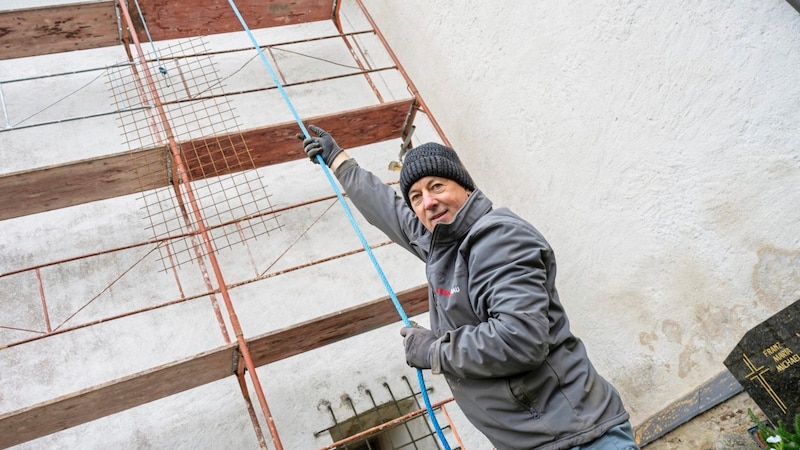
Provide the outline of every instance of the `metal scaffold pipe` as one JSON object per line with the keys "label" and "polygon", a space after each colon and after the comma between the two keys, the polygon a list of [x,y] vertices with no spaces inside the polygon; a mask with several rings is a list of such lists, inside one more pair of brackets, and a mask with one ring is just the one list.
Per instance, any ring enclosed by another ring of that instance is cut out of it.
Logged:
{"label": "metal scaffold pipe", "polygon": [[[153,78],[148,70],[143,70],[149,92],[152,97],[159,122],[164,128],[175,167],[179,176],[176,181],[176,190],[182,187],[185,191],[191,211],[193,215],[202,240],[206,248],[209,261],[227,310],[231,326],[235,334],[239,349],[252,382],[271,435],[274,446],[278,450],[282,450],[282,446],[249,350],[240,324],[229,294],[226,284],[216,257],[214,249],[200,209],[192,189],[187,169],[181,156],[180,150],[170,127],[166,113],[158,95]],[[134,43],[140,63],[146,69],[146,61],[128,9],[124,2],[119,2],[120,7]]]}

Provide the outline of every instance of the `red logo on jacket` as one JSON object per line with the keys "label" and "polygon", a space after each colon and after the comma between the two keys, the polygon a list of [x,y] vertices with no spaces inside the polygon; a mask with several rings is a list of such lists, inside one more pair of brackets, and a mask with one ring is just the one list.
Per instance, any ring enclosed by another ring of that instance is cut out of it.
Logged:
{"label": "red logo on jacket", "polygon": [[452,288],[448,290],[449,289],[439,288],[435,288],[435,292],[438,294],[445,296],[449,296],[460,291],[460,287],[456,286]]}

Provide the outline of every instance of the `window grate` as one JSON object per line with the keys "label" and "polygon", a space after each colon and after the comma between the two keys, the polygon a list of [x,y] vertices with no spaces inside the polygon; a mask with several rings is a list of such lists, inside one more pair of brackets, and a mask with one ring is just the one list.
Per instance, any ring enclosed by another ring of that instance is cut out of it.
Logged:
{"label": "window grate", "polygon": [[[353,398],[348,393],[340,398],[349,418],[342,420],[337,417],[330,402],[324,401],[333,423],[328,429],[320,431],[316,435],[329,434],[334,443],[325,449],[362,450],[430,450],[442,448],[424,407],[419,400],[420,392],[416,391],[406,376],[401,377],[403,390],[408,392],[403,396],[397,394],[387,382],[382,383],[383,392],[390,399],[380,405],[369,388],[358,388],[368,401],[366,410],[359,411]],[[443,428],[443,432],[451,429],[451,424]]]}

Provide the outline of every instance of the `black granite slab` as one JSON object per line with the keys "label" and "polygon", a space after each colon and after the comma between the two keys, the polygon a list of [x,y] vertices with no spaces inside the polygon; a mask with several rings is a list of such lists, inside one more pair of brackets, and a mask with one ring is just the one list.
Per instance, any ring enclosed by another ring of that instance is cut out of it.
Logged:
{"label": "black granite slab", "polygon": [[796,414],[800,413],[800,299],[747,332],[724,361],[725,365],[773,424],[777,425],[778,421],[782,421],[788,429],[792,428]]}

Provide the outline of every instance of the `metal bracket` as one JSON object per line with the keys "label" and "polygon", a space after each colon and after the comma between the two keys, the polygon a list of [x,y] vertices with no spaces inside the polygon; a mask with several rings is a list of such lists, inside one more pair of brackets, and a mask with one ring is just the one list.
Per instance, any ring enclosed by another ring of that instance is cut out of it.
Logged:
{"label": "metal bracket", "polygon": [[399,158],[401,162],[410,147],[412,137],[415,130],[415,125],[411,125],[410,130],[406,136],[401,144],[401,150],[400,148]]}
{"label": "metal bracket", "polygon": [[241,351],[240,353],[239,348],[238,346],[233,349],[232,356],[232,369],[231,373],[235,375],[238,371],[239,361],[241,358]]}
{"label": "metal bracket", "polygon": [[[235,375],[238,373],[239,366],[239,362],[243,359],[242,353],[238,345],[233,349],[232,356],[232,374]],[[250,344],[249,341],[246,345],[248,350],[250,349]],[[248,370],[244,366],[243,371]]]}
{"label": "metal bracket", "polygon": [[416,114],[417,107],[416,98],[412,102],[406,115],[400,135],[403,140],[398,157],[401,163],[411,144],[411,139],[416,127],[413,125],[413,121]]}
{"label": "metal bracket", "polygon": [[[183,178],[179,172],[178,172],[174,162],[174,157],[172,153],[171,148],[169,144],[165,144],[166,159],[167,164],[168,178],[169,184],[174,186],[183,182]],[[183,155],[181,148],[181,144],[176,141],[176,145],[180,154]],[[177,181],[174,179],[177,175]]]}
{"label": "metal bracket", "polygon": [[169,146],[165,146],[166,160],[168,179],[169,184],[172,185],[173,183],[173,161],[171,152]]}
{"label": "metal bracket", "polygon": [[400,149],[397,161],[390,161],[387,169],[394,171],[400,171],[402,168],[402,162],[405,155],[411,146],[411,139],[416,128],[413,122],[417,108],[416,97],[412,102],[406,115],[403,126],[401,129],[400,136],[403,140],[400,145]]}

